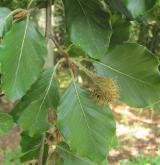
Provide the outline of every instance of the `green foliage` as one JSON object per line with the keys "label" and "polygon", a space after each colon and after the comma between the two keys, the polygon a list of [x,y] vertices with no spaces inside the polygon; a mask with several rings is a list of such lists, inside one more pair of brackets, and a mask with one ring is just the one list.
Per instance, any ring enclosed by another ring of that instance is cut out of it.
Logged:
{"label": "green foliage", "polygon": [[112,29],[113,33],[110,40],[110,49],[114,48],[116,45],[117,47],[117,45],[129,40],[130,34],[131,23],[130,22],[125,20],[126,19],[120,19],[122,18],[118,15],[117,17],[117,15],[113,15],[111,18],[112,25]]}
{"label": "green foliage", "polygon": [[4,33],[8,31],[12,20],[12,16],[9,16],[10,11],[11,13],[10,9],[6,8],[1,8],[0,6],[0,26],[1,24],[0,29],[0,36],[1,38],[4,34]]}
{"label": "green foliage", "polygon": [[13,8],[22,7],[26,7],[29,1],[30,0],[1,0],[0,2],[0,6],[3,6]]}
{"label": "green foliage", "polygon": [[6,133],[12,129],[14,124],[12,117],[11,115],[10,117],[10,115],[6,113],[0,112],[0,137],[1,137]]}
{"label": "green foliage", "polygon": [[58,147],[57,148],[56,151],[62,159],[62,162],[59,162],[63,165],[76,165],[74,164],[79,165],[83,165],[81,164],[86,165],[96,165],[96,164],[88,159],[81,157],[78,155],[74,155],[70,150],[66,144],[60,144],[56,146]]}
{"label": "green foliage", "polygon": [[[108,107],[103,107],[95,104],[94,100],[86,91],[82,89],[76,84],[72,83],[64,93],[61,98],[60,105],[58,108],[58,127],[61,131],[72,150],[80,155],[96,162],[99,164],[104,160],[109,150],[108,146],[112,143],[113,139],[112,139],[115,133],[115,125],[112,113]],[[74,126],[76,122],[76,128]],[[70,104],[67,105],[68,101]]]}
{"label": "green foliage", "polygon": [[43,132],[48,130],[49,126],[50,126],[48,120],[48,108],[56,108],[58,104],[59,98],[58,86],[57,82],[53,78],[55,71],[54,69],[50,69],[44,72],[43,72],[39,79],[35,83],[27,93],[11,112],[11,113],[22,127],[24,131],[27,131],[30,136],[31,136],[43,133]]}
{"label": "green foliage", "polygon": [[146,11],[150,9],[156,4],[157,0],[122,0],[126,6],[128,10],[132,13],[133,17],[134,17],[138,16],[142,14]]}
{"label": "green foliage", "polygon": [[[3,6],[8,7],[12,9],[21,8],[27,8],[27,6],[31,0],[1,0],[0,2],[0,6]],[[41,8],[42,7],[43,9],[46,5],[46,1],[48,0],[34,0],[33,2],[35,6],[37,6]]]}
{"label": "green foliage", "polygon": [[125,162],[125,165],[159,165],[160,159],[160,157],[158,156],[151,157],[151,158],[143,156],[139,156],[138,158],[132,160],[128,160],[120,161],[120,165],[124,165]]}
{"label": "green foliage", "polygon": [[[26,134],[23,133],[21,136],[21,155],[19,156],[21,160],[21,162],[25,162],[31,160],[36,160],[39,156],[40,149],[41,147],[41,140],[42,140],[41,136],[35,137],[31,137]],[[44,162],[46,161],[47,157],[48,150],[48,146],[46,144],[44,147],[44,153],[43,158],[44,156]]]}
{"label": "green foliage", "polygon": [[[2,65],[2,88],[9,99],[14,100],[21,98],[31,86],[35,81],[38,77],[42,69],[42,67],[44,63],[44,59],[47,53],[44,39],[41,35],[36,29],[33,23],[29,22],[29,18],[26,19],[28,20],[14,24],[10,32],[4,37],[0,51],[0,57]],[[14,42],[15,46],[12,46]],[[12,70],[12,72],[9,71]]]}
{"label": "green foliage", "polygon": [[69,35],[72,42],[86,52],[91,57],[99,59],[103,57],[107,51],[108,48],[111,35],[111,28],[109,24],[109,15],[102,8],[102,6],[100,2],[93,0],[88,1],[78,0],[64,0],[65,10],[66,20],[66,24]]}
{"label": "green foliage", "polygon": [[[101,106],[90,92],[93,88],[94,80],[99,76],[107,77],[112,80],[116,80],[119,87],[119,99],[131,106],[136,107],[159,107],[160,97],[159,91],[160,87],[159,60],[158,52],[159,42],[159,17],[160,9],[158,5],[159,1],[141,0],[86,0],[63,0],[63,4],[64,8],[60,6],[64,16],[67,34],[65,36],[67,42],[59,46],[55,36],[56,32],[52,37],[52,30],[48,39],[52,39],[60,55],[55,61],[56,64],[51,68],[44,67],[45,59],[47,56],[47,43],[44,36],[38,31],[33,18],[35,13],[39,13],[38,8],[45,7],[48,1],[34,0],[28,1],[12,0],[14,1],[2,0],[0,5],[5,7],[0,7],[0,55],[1,77],[0,76],[2,94],[1,95],[14,102],[14,107],[9,114],[0,111],[0,136],[5,135],[16,123],[21,129],[21,153],[17,159],[17,164],[31,160],[43,159],[43,165],[53,155],[54,164],[59,165],[107,165],[106,158],[115,139],[115,120],[109,105]],[[60,78],[60,74],[65,71],[66,74],[72,73],[66,77],[70,79],[70,84],[68,87]],[[100,90],[106,88],[110,90],[107,83],[101,85]],[[109,98],[110,91],[105,93],[104,99]],[[97,92],[95,97],[99,98],[102,94]],[[26,10],[19,10],[22,6]],[[50,135],[53,136],[50,143]],[[50,154],[51,147],[54,148]],[[67,45],[67,49],[62,49]],[[57,84],[59,79],[61,84]]]}
{"label": "green foliage", "polygon": [[110,5],[113,10],[117,11],[123,15],[128,19],[132,19],[132,15],[131,14],[129,11],[129,9],[128,11],[125,5],[124,5],[122,0],[105,0],[107,4],[108,3]]}
{"label": "green foliage", "polygon": [[99,74],[106,76],[110,76],[117,80],[120,90],[120,99],[127,103],[129,105],[135,107],[144,107],[151,106],[158,102],[159,100],[159,91],[156,89],[159,89],[159,76],[158,63],[156,59],[154,58],[152,53],[142,46],[139,45],[135,43],[126,43],[119,46],[118,46],[113,50],[103,59],[103,63],[99,62],[97,62],[96,67]]}
{"label": "green foliage", "polygon": [[[3,164],[4,165],[14,165],[14,164],[18,165],[22,165],[21,161],[20,161],[19,157],[21,154],[21,150],[19,146],[16,150],[15,148],[15,151],[13,151],[9,149],[8,149],[4,151],[3,152],[4,159]],[[0,152],[1,154],[1,150]]]}

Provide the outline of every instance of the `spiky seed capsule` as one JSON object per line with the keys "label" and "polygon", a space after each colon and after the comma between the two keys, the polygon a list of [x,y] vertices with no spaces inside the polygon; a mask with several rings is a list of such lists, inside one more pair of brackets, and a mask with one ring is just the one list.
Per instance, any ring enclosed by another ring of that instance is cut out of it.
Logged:
{"label": "spiky seed capsule", "polygon": [[115,100],[118,96],[118,86],[116,81],[111,78],[107,77],[95,77],[93,80],[94,83],[93,86],[92,86],[90,91],[93,97],[95,97],[97,101],[100,105],[108,105],[110,103],[114,102]]}

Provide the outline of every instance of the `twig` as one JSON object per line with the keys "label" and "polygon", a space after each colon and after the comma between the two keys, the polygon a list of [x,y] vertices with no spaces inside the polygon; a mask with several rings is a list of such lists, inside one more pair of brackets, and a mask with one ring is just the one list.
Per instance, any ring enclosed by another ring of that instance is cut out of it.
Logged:
{"label": "twig", "polygon": [[51,33],[50,38],[53,42],[61,55],[65,58],[68,65],[70,69],[75,70],[76,69],[76,65],[69,59],[69,54],[58,44],[56,36],[53,36]]}
{"label": "twig", "polygon": [[45,132],[42,136],[41,146],[40,151],[38,162],[38,165],[43,165],[43,156],[44,152],[45,138]]}
{"label": "twig", "polygon": [[53,42],[61,55],[64,55],[62,56],[66,59],[67,63],[69,61],[69,57],[68,53],[64,50],[63,51],[62,47],[58,44],[56,36],[53,36],[51,33],[50,38]]}
{"label": "twig", "polygon": [[[46,3],[46,21],[45,36],[48,41],[51,33],[52,24],[51,26],[51,23],[52,8],[52,0],[48,0]],[[45,132],[42,136],[41,146],[40,151],[38,162],[38,165],[43,165],[43,156],[44,152],[45,138]]]}
{"label": "twig", "polygon": [[48,0],[48,2],[46,2],[46,23],[45,36],[48,40],[52,32],[52,19],[51,21],[52,17],[52,0]]}
{"label": "twig", "polygon": [[85,72],[86,75],[92,79],[94,79],[96,75],[97,74],[95,74],[85,67],[80,63],[73,59],[70,60],[73,61],[78,67],[78,68],[84,72]]}

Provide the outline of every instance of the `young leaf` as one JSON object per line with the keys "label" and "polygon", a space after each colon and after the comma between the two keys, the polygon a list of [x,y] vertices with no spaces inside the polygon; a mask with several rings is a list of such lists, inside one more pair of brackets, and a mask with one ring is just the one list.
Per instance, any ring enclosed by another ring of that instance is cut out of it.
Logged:
{"label": "young leaf", "polygon": [[58,84],[54,78],[53,79],[55,72],[56,71],[51,68],[42,73],[41,77],[35,83],[27,93],[11,112],[11,113],[18,122],[25,132],[27,132],[31,136],[38,135],[42,133],[48,129],[50,125],[48,121],[48,108],[56,108],[58,104],[59,98]]}
{"label": "young leaf", "polygon": [[0,112],[0,138],[2,136],[13,128],[14,123],[12,118],[13,117],[8,114],[3,112]]}
{"label": "young leaf", "polygon": [[7,16],[9,15],[10,11],[11,13],[10,9],[4,7],[0,7],[0,36],[1,38],[8,29],[10,24],[11,24],[12,18]]}
{"label": "young leaf", "polygon": [[160,91],[159,93],[160,85],[160,74],[158,70],[158,64],[156,59],[154,58],[152,53],[150,52],[144,47],[135,43],[126,43],[119,46],[118,46],[112,51],[103,59],[103,63],[101,62],[96,62],[97,64],[95,65],[99,74],[105,76],[110,76],[117,80],[120,90],[120,99],[125,102],[129,105],[135,107],[145,107],[149,105],[153,104],[159,100],[160,100]]}
{"label": "young leaf", "polygon": [[88,158],[94,162],[101,164],[105,158],[111,145],[112,139],[115,134],[115,123],[114,118],[111,111],[108,107],[103,107],[96,104],[94,100],[87,91],[84,90],[74,83],[72,83],[62,96],[60,105],[58,108],[58,126],[61,132],[64,136],[65,140],[69,145],[71,149],[71,151],[85,158]]}
{"label": "young leaf", "polygon": [[5,94],[9,99],[14,100],[21,98],[35,81],[36,81],[42,69],[42,67],[44,63],[44,58],[47,54],[46,47],[44,39],[41,35],[36,29],[33,23],[29,22],[29,18],[25,21],[23,21],[15,24],[11,30],[4,38],[1,49],[0,48],[0,53],[2,65],[2,88]]}
{"label": "young leaf", "polygon": [[63,0],[64,3],[67,29],[69,33],[70,38],[73,43],[78,46],[90,56],[94,58],[100,59],[101,58],[105,55],[109,46],[109,43],[111,35],[111,29],[109,25],[109,17],[107,13],[102,9],[101,3],[97,0],[91,0],[87,1],[81,0]]}

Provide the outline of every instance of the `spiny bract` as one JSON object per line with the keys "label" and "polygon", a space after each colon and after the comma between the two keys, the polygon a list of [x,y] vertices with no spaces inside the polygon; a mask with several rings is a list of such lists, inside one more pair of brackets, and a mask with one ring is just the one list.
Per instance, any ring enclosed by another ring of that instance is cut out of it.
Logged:
{"label": "spiny bract", "polygon": [[113,102],[118,96],[118,85],[116,81],[111,78],[107,77],[95,77],[93,80],[93,86],[92,86],[90,91],[93,97],[94,96],[96,98],[97,102],[101,105],[108,105],[108,104]]}

